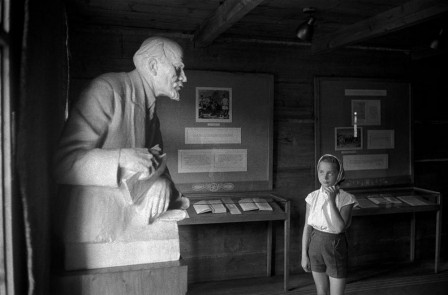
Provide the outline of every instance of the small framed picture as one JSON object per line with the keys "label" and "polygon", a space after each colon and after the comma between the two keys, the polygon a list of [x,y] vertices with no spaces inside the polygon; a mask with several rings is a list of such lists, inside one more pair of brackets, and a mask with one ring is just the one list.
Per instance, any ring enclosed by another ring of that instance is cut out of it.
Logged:
{"label": "small framed picture", "polygon": [[[361,126],[362,125],[366,126],[369,125],[371,126],[376,125],[381,125],[381,100],[351,100],[351,108],[352,114],[357,113],[357,124]],[[352,116],[352,125],[354,124]]]}
{"label": "small framed picture", "polygon": [[196,87],[196,122],[225,123],[232,123],[232,88],[204,87]]}
{"label": "small framed picture", "polygon": [[355,135],[354,127],[335,127],[335,151],[352,150],[362,150],[363,148],[362,131],[362,127],[357,127]]}

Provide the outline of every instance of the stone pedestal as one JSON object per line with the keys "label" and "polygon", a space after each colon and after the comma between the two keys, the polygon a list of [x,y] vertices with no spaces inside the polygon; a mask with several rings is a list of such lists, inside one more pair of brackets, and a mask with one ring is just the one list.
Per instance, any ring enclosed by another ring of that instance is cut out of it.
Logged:
{"label": "stone pedestal", "polygon": [[180,256],[178,228],[176,221],[158,221],[152,225],[148,226],[143,230],[136,230],[135,234],[131,234],[117,241],[102,243],[66,243],[65,248],[65,270],[76,270],[102,268],[131,265],[163,262],[179,260]]}
{"label": "stone pedestal", "polygon": [[172,210],[165,213],[153,223],[145,226],[128,227],[118,239],[110,242],[65,242],[65,270],[78,270],[102,268],[140,264],[156,263],[179,260],[180,256],[179,235],[177,221],[182,219],[185,215],[185,212],[181,210]]}
{"label": "stone pedestal", "polygon": [[187,266],[181,261],[176,261],[138,265],[78,271],[67,271],[61,274],[54,275],[52,281],[52,294],[77,295],[144,295],[148,294],[155,295],[185,295],[187,291]]}

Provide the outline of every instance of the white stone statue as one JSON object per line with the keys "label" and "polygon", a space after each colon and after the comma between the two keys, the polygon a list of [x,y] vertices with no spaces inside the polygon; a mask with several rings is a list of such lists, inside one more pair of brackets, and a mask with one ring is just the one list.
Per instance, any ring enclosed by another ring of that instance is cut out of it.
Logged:
{"label": "white stone statue", "polygon": [[55,158],[55,176],[61,187],[58,197],[64,221],[63,236],[65,245],[66,269],[101,267],[172,260],[179,255],[178,245],[177,220],[185,218],[185,210],[190,203],[176,188],[167,169],[159,121],[155,108],[156,98],[163,96],[179,101],[179,90],[187,80],[184,69],[182,48],[176,43],[163,37],[153,37],[145,40],[133,58],[136,69],[128,73],[108,73],[95,78],[83,92],[71,111],[65,126]]}

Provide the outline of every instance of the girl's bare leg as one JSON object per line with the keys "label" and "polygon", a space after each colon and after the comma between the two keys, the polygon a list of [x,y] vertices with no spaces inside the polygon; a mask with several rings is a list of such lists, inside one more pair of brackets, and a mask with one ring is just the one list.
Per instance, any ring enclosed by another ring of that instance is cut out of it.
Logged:
{"label": "girl's bare leg", "polygon": [[316,286],[317,294],[320,295],[329,295],[330,293],[330,285],[329,278],[326,273],[315,272],[313,271],[312,273],[314,281]]}
{"label": "girl's bare leg", "polygon": [[329,277],[330,285],[330,294],[333,295],[340,295],[344,294],[346,283],[346,279],[344,278],[337,278]]}

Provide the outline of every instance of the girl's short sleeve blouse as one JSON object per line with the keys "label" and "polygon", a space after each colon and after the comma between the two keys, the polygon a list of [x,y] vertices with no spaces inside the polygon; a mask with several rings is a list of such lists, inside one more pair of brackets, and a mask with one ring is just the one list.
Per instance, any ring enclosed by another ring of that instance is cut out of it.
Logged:
{"label": "girl's short sleeve blouse", "polygon": [[[305,200],[310,206],[310,209],[308,218],[307,223],[317,230],[330,233],[338,233],[333,225],[334,223],[334,216],[332,215],[328,201],[328,197],[321,187],[321,189],[314,191],[307,196]],[[357,201],[355,196],[340,189],[339,194],[335,197],[336,205],[340,212],[342,207],[352,204],[357,205]]]}

